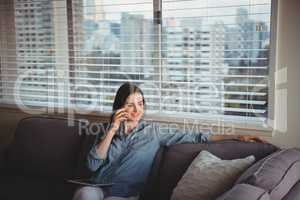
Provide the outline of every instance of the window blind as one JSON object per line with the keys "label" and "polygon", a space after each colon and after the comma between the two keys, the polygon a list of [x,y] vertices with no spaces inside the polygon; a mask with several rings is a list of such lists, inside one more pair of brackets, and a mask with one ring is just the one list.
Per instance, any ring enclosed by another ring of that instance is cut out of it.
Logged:
{"label": "window blind", "polygon": [[223,120],[263,126],[268,118],[268,94],[270,82],[269,67],[271,18],[271,0],[232,0],[228,1],[212,0],[160,0],[148,1],[128,0],[124,1],[110,0],[16,0],[12,1],[4,0],[1,4],[1,87],[1,103],[27,107],[42,107],[51,110],[63,108],[76,108],[78,112],[85,111],[93,111],[110,112],[116,90],[122,83],[129,81],[139,85],[145,94],[147,114],[183,118]]}
{"label": "window blind", "polygon": [[168,81],[174,81],[179,89],[173,92],[164,92],[162,96],[167,96],[163,109],[172,114],[178,112],[189,115],[194,118],[198,117],[236,121],[246,124],[265,124],[268,117],[268,99],[269,71],[270,29],[271,1],[257,1],[253,0],[239,1],[235,0],[227,1],[214,0],[210,1],[176,1],[162,0],[162,29],[163,37],[162,44],[163,48],[162,57],[163,78],[162,83],[164,89],[173,87]]}

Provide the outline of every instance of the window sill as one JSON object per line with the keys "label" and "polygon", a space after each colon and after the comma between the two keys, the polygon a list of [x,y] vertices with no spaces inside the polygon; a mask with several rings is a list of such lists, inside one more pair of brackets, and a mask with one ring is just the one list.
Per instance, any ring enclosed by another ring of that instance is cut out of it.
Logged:
{"label": "window sill", "polygon": [[[272,137],[273,128],[263,127],[254,126],[249,124],[247,125],[239,123],[234,122],[230,122],[219,120],[215,120],[199,119],[184,117],[185,118],[171,117],[168,115],[146,114],[144,118],[146,122],[147,121],[156,122],[166,124],[171,128],[173,127],[175,128],[192,129],[202,131],[210,131],[216,134],[229,134],[250,135],[254,135],[264,137]],[[90,112],[87,114],[74,113],[76,112],[71,110],[72,116],[68,111],[70,112],[70,110],[65,110],[65,112],[61,112],[42,113],[33,113],[34,109],[22,110],[15,105],[0,104],[0,112],[18,113],[23,114],[30,116],[36,115],[56,117],[60,117],[76,119],[86,119],[90,121],[100,121],[104,122],[109,120],[110,113],[104,112]]]}

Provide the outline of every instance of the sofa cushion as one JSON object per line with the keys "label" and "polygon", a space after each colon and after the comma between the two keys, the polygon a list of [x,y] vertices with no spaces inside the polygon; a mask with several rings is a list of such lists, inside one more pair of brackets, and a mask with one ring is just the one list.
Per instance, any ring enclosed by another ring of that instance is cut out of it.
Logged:
{"label": "sofa cushion", "polygon": [[269,196],[268,192],[260,188],[247,184],[237,184],[231,189],[225,193],[221,196],[216,199],[219,200],[241,200],[247,198],[247,200],[270,200],[270,196]]}
{"label": "sofa cushion", "polygon": [[270,193],[271,199],[282,199],[289,191],[300,179],[300,149],[292,148],[278,151],[274,153],[257,163],[251,167],[238,179],[237,183],[245,183],[260,187],[264,189]]}
{"label": "sofa cushion", "polygon": [[75,172],[75,168],[78,161],[78,155],[81,148],[83,134],[80,136],[79,125],[80,121],[75,121],[73,126],[69,126],[66,119],[40,117],[32,117],[30,118],[26,118],[20,121],[17,127],[13,144],[11,146],[8,158],[8,165],[13,174],[27,174],[39,176],[54,177],[64,177],[66,178],[73,177]]}
{"label": "sofa cushion", "polygon": [[242,172],[246,170],[255,160],[254,156],[249,156],[245,158],[241,159],[227,160],[223,160],[215,156],[207,151],[201,151],[198,155],[193,161],[175,188],[172,195],[171,200],[187,200],[185,199],[194,200],[202,199],[209,200],[214,200],[220,195],[232,187],[234,183]]}
{"label": "sofa cushion", "polygon": [[[162,147],[163,151],[155,158],[150,174],[155,177],[147,178],[152,182],[149,184],[147,184],[146,193],[142,195],[145,197],[143,198],[148,200],[152,199],[169,200],[173,190],[173,189],[193,160],[198,154],[202,150],[206,150],[223,159],[227,159],[228,160],[246,157],[250,155],[254,155],[256,159],[260,159],[272,153],[278,149],[278,148],[273,145],[269,144],[257,143],[250,143],[235,141],[221,141],[219,142],[213,142],[198,144],[182,144],[174,145],[167,147]],[[153,172],[153,170],[154,170],[159,172]]]}

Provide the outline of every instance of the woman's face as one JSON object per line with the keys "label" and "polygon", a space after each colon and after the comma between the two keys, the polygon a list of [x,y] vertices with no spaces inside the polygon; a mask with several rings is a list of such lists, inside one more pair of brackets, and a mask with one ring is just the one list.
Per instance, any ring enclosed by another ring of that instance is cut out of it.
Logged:
{"label": "woman's face", "polygon": [[136,122],[140,120],[143,116],[144,112],[144,108],[143,97],[140,93],[136,92],[138,93],[134,93],[128,96],[125,102],[124,106],[125,110],[128,114],[128,116],[127,121]]}

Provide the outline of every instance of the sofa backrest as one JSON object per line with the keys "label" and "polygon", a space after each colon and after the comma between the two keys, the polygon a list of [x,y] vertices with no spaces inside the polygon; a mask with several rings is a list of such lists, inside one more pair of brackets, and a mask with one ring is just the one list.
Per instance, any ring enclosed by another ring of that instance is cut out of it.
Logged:
{"label": "sofa backrest", "polygon": [[180,144],[167,147],[162,147],[158,152],[155,159],[147,182],[145,191],[142,195],[142,199],[147,200],[153,199],[162,200],[169,200],[173,190],[180,179],[190,164],[200,151],[206,150],[219,157],[223,159],[227,159],[229,160],[233,159],[242,158],[250,155],[254,155],[257,161],[266,156],[278,150],[278,148],[270,144],[256,143],[249,143],[234,141],[222,141],[220,142],[212,142],[200,144]]}
{"label": "sofa backrest", "polygon": [[74,177],[78,160],[78,156],[81,149],[85,134],[81,134],[80,125],[82,122],[74,120],[74,126],[69,126],[67,119],[43,117],[29,117],[31,118],[26,118],[20,121],[17,127],[14,140],[9,152],[8,159],[8,166],[12,173],[18,174],[35,176],[57,177],[65,178]]}

